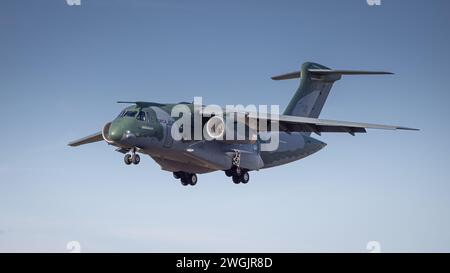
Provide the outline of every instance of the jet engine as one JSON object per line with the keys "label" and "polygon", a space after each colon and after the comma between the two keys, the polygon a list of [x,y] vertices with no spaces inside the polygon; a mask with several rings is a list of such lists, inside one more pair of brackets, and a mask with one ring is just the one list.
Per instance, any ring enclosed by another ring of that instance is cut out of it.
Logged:
{"label": "jet engine", "polygon": [[213,116],[207,121],[205,125],[204,130],[205,137],[209,140],[214,140],[218,139],[219,140],[223,140],[225,137],[226,126],[224,121],[222,117],[218,116]]}
{"label": "jet engine", "polygon": [[[238,127],[238,122],[227,124],[221,116],[213,116],[207,120],[204,126],[203,133],[205,140],[217,140],[225,142],[238,143],[256,143],[257,135],[257,131],[251,128],[246,124],[240,124]],[[243,131],[241,129],[242,127]]]}

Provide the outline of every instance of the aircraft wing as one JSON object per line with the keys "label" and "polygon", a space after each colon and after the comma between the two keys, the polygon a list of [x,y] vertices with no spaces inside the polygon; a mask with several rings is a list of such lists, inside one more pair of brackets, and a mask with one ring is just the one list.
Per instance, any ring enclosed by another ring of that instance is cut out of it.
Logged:
{"label": "aircraft wing", "polygon": [[[239,113],[245,115],[245,123],[250,126],[252,123],[248,121],[253,117],[256,117],[259,125],[262,122],[267,122],[269,132],[271,129],[271,123],[278,122],[279,128],[280,131],[291,132],[313,132],[319,135],[323,132],[348,133],[353,135],[356,133],[366,133],[366,129],[400,130],[418,130],[418,129],[401,126],[364,123],[332,120],[312,118],[295,116],[285,115],[272,115],[268,114],[260,117],[255,113],[251,112],[234,111],[228,112],[224,110],[225,114],[234,113]],[[206,108],[202,109],[202,114],[208,116],[215,115],[214,111],[208,111]]]}
{"label": "aircraft wing", "polygon": [[[282,115],[278,115],[280,130],[284,131],[313,132],[319,134],[323,132],[345,133],[349,133],[353,135],[356,133],[365,133],[367,129],[400,130],[417,130],[419,129],[405,127],[401,126],[391,125],[385,125],[366,123],[343,121],[321,119],[302,117]],[[274,120],[267,119],[273,122]]]}
{"label": "aircraft wing", "polygon": [[104,140],[101,132],[99,132],[82,138],[71,142],[67,145],[74,147],[89,143],[96,142]]}

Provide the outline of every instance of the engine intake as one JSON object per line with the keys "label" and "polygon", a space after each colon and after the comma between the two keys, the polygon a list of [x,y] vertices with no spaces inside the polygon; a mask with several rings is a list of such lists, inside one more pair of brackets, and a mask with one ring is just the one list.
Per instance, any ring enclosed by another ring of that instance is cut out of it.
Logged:
{"label": "engine intake", "polygon": [[209,119],[205,125],[204,131],[205,137],[208,140],[214,140],[219,139],[217,140],[222,140],[224,139],[225,131],[225,123],[222,117],[218,116],[214,116]]}

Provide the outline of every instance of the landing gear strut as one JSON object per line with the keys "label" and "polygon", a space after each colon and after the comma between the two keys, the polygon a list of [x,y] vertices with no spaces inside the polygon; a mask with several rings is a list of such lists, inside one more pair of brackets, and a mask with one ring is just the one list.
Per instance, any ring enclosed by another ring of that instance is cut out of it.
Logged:
{"label": "landing gear strut", "polygon": [[232,179],[233,183],[237,184],[241,183],[245,184],[248,183],[250,177],[249,176],[248,170],[244,169],[240,167],[240,152],[237,150],[235,150],[235,153],[232,159],[232,166],[229,170],[225,170],[225,172],[226,176],[231,177],[232,177]]}
{"label": "landing gear strut", "polygon": [[191,185],[192,186],[196,185],[198,180],[197,175],[193,173],[181,172],[174,172],[173,175],[175,179],[180,179],[183,186]]}
{"label": "landing gear strut", "polygon": [[136,152],[136,148],[134,148],[130,151],[132,151],[132,154],[126,154],[124,157],[124,161],[126,165],[129,165],[133,163],[134,165],[138,165],[140,162],[140,157]]}

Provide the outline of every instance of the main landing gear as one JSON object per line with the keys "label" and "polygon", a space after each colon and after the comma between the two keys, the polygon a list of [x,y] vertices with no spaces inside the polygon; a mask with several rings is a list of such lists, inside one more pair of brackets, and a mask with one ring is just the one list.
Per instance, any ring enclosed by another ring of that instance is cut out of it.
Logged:
{"label": "main landing gear", "polygon": [[192,186],[196,185],[198,180],[197,177],[197,175],[193,173],[181,172],[174,172],[173,175],[175,179],[180,179],[183,186],[191,185]]}
{"label": "main landing gear", "polygon": [[229,177],[233,177],[232,178],[233,183],[237,184],[241,183],[246,184],[249,182],[249,174],[247,169],[244,169],[240,167],[240,152],[237,150],[235,150],[235,153],[232,159],[232,165],[233,165],[229,170],[225,170],[225,174]]}
{"label": "main landing gear", "polygon": [[225,171],[225,173],[228,177],[232,177],[232,179],[233,183],[237,184],[241,183],[246,184],[249,182],[250,177],[248,171],[239,167],[235,166],[234,166],[230,169]]}
{"label": "main landing gear", "polygon": [[133,163],[134,165],[138,165],[140,162],[140,156],[136,153],[136,149],[134,148],[130,151],[132,151],[132,154],[126,154],[124,157],[124,161],[126,165],[129,165]]}

